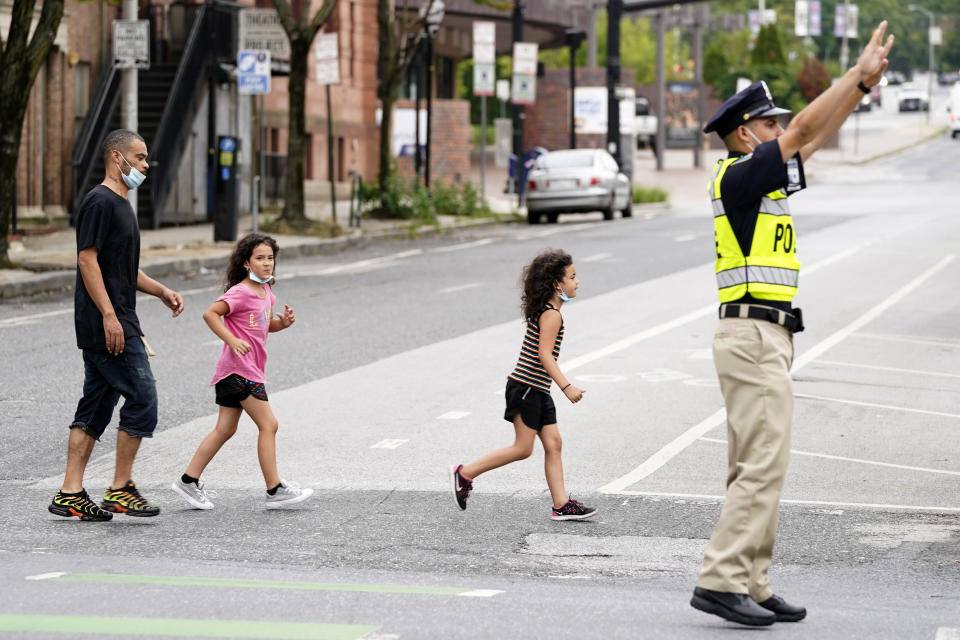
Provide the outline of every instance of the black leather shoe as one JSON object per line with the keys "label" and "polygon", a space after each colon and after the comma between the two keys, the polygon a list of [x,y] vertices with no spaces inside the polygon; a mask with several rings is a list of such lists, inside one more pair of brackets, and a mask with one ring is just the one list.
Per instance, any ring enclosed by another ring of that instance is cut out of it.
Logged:
{"label": "black leather shoe", "polygon": [[764,601],[759,603],[760,606],[774,613],[776,622],[795,622],[804,619],[806,615],[806,608],[788,604],[783,598],[777,595],[774,595]]}
{"label": "black leather shoe", "polygon": [[777,618],[774,613],[762,607],[747,594],[741,594],[717,591],[696,587],[690,605],[699,610],[716,615],[724,619],[746,625],[755,626],[765,626],[772,625]]}

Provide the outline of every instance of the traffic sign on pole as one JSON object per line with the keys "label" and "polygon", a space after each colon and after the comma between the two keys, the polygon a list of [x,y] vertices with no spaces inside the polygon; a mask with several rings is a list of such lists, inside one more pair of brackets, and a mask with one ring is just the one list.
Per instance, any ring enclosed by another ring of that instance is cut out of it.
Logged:
{"label": "traffic sign on pole", "polygon": [[238,93],[242,95],[256,95],[270,93],[270,57],[270,51],[246,50],[239,50],[237,57]]}
{"label": "traffic sign on pole", "polygon": [[149,20],[113,20],[113,55],[115,68],[122,69],[149,69],[150,65],[149,30]]}
{"label": "traffic sign on pole", "polygon": [[316,35],[315,42],[316,72],[316,82],[321,85],[340,84],[338,33],[325,33]]}

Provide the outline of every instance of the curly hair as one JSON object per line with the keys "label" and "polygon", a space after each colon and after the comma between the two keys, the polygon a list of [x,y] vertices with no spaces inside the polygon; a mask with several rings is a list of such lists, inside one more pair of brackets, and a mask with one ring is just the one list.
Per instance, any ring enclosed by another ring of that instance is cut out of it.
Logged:
{"label": "curly hair", "polygon": [[536,322],[544,306],[554,294],[558,284],[565,278],[566,268],[573,263],[571,254],[559,249],[544,249],[523,269],[522,278],[522,286],[521,309],[523,316],[526,320]]}
{"label": "curly hair", "polygon": [[255,248],[261,244],[266,244],[272,248],[275,261],[279,252],[279,247],[275,239],[268,235],[261,233],[253,232],[246,235],[239,240],[229,260],[224,281],[224,292],[248,278],[248,269],[243,265],[250,260]]}

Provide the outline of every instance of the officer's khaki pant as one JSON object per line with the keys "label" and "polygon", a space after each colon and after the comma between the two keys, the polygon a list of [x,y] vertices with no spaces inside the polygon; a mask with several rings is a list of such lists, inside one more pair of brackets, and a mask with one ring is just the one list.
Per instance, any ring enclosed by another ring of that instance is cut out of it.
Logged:
{"label": "officer's khaki pant", "polygon": [[727,413],[728,461],[727,492],[721,515],[709,542],[697,586],[718,591],[748,594],[760,603],[773,595],[767,578],[777,526],[780,495],[788,464],[793,406],[792,386],[789,371],[793,357],[792,334],[784,328],[764,320],[730,318],[720,319],[713,346],[715,363]]}

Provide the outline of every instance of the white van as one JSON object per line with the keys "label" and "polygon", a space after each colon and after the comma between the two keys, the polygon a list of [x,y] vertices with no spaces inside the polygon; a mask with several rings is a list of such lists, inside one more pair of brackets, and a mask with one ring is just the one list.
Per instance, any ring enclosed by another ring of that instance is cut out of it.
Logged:
{"label": "white van", "polygon": [[954,84],[951,89],[947,109],[949,113],[950,120],[949,124],[952,138],[960,137],[960,82]]}

